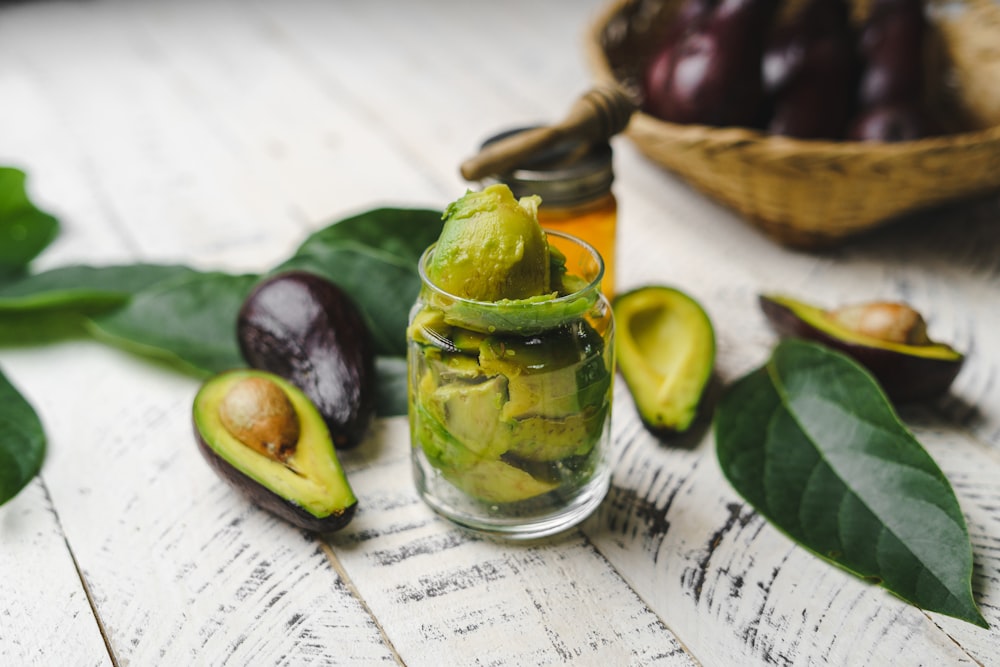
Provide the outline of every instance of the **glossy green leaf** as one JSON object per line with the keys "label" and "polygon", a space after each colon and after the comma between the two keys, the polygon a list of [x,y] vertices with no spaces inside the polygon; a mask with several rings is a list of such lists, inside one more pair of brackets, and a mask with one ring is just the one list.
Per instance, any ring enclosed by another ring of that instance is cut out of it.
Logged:
{"label": "glossy green leaf", "polygon": [[860,576],[874,580],[898,596],[924,609],[943,613],[986,627],[971,593],[972,553],[964,517],[946,476],[901,422],[871,374],[845,356],[819,345],[797,340],[780,342],[767,365],[734,383],[717,408],[715,429],[718,458],[723,471],[735,489],[765,517],[806,548]]}
{"label": "glossy green leaf", "polygon": [[9,313],[35,311],[49,309],[69,309],[86,312],[122,305],[127,302],[132,295],[166,279],[195,273],[192,269],[177,265],[134,264],[102,267],[79,265],[61,267],[48,271],[22,277],[11,282],[0,285],[0,323]]}
{"label": "glossy green leaf", "polygon": [[374,340],[377,355],[406,356],[405,333],[409,311],[420,290],[417,263],[422,252],[438,238],[442,227],[441,212],[415,209],[380,208],[337,222],[311,235],[288,261],[279,266],[276,271],[299,269],[322,275],[347,291],[361,310]]}
{"label": "glossy green leaf", "polygon": [[32,347],[64,341],[90,337],[86,326],[87,320],[85,315],[71,310],[40,310],[23,312],[0,313],[0,347]]}
{"label": "glossy green leaf", "polygon": [[4,375],[0,371],[0,505],[15,497],[40,471],[45,455],[46,441],[41,422],[32,407],[20,394]]}
{"label": "glossy green leaf", "polygon": [[209,374],[246,365],[241,356],[236,338],[236,320],[241,305],[258,278],[254,275],[233,275],[216,272],[205,273],[190,271],[155,284],[139,292],[122,308],[91,318],[91,330],[99,339],[143,355],[159,358],[199,374]]}
{"label": "glossy green leaf", "polygon": [[0,167],[0,278],[18,273],[58,235],[59,223],[54,217],[40,210],[31,202],[25,187],[26,175],[20,170],[8,167]]}

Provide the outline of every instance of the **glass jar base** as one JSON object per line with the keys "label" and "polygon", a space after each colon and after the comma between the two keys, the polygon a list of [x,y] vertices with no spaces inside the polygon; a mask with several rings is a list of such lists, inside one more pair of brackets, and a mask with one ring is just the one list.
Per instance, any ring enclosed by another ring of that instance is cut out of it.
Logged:
{"label": "glass jar base", "polygon": [[[512,503],[492,504],[471,499],[455,489],[447,481],[432,472],[429,480],[418,466],[417,489],[422,500],[440,516],[464,528],[487,535],[508,540],[531,540],[555,535],[575,527],[594,512],[607,494],[610,484],[610,474],[598,474],[567,499],[564,495],[558,499],[558,504],[546,501],[545,497]],[[435,486],[433,490],[427,484]],[[446,491],[442,486],[449,487]]]}

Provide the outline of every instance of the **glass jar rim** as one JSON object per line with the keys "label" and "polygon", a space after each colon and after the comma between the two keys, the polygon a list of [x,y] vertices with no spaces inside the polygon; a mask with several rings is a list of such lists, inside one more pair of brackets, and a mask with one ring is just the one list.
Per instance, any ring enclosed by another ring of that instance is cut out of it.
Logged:
{"label": "glass jar rim", "polygon": [[422,284],[441,296],[456,302],[472,305],[481,308],[502,308],[514,303],[520,306],[541,307],[580,299],[580,295],[592,292],[600,293],[600,287],[605,271],[605,263],[599,252],[590,244],[577,236],[555,230],[543,229],[546,236],[554,236],[575,244],[579,246],[590,255],[595,262],[597,269],[594,278],[589,281],[585,287],[570,293],[551,299],[532,301],[527,299],[519,300],[481,301],[455,295],[442,288],[433,282],[426,273],[426,265],[432,255],[437,242],[430,245],[424,250],[418,262],[418,273]]}

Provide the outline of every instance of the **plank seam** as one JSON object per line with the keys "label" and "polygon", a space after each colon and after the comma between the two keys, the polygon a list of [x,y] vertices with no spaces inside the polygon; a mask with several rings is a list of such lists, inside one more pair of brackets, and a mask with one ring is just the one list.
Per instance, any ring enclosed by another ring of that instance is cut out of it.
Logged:
{"label": "plank seam", "polygon": [[925,611],[921,610],[926,618],[943,634],[952,642],[954,643],[959,650],[970,659],[973,663],[979,667],[986,667],[986,665],[974,656],[954,637],[940,625]]}
{"label": "plank seam", "polygon": [[599,555],[606,565],[632,592],[662,624],[670,633],[679,646],[695,665],[701,667],[703,664],[694,654],[671,626],[644,597],[639,592],[617,567],[598,547],[583,530],[578,530],[578,532],[586,543],[595,553]]}
{"label": "plank seam", "polygon": [[320,546],[331,565],[351,594],[359,603],[372,620],[378,631],[384,643],[396,661],[398,665],[405,667],[405,663],[393,644],[379,620],[349,576],[333,549],[325,540],[319,539]]}
{"label": "plank seam", "polygon": [[63,527],[59,514],[55,506],[43,476],[39,476],[39,480],[46,499],[57,525],[72,563],[82,587],[96,624],[100,633],[109,657],[113,667],[121,667],[107,631],[99,612],[91,591]]}

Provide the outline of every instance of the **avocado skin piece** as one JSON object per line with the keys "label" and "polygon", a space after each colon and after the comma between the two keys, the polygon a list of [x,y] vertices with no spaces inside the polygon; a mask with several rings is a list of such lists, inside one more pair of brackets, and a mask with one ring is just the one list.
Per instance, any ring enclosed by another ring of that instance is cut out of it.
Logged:
{"label": "avocado skin piece", "polygon": [[241,352],[250,366],[274,373],[288,380],[305,392],[323,415],[337,449],[356,447],[364,438],[375,414],[376,402],[375,356],[371,336],[358,308],[341,288],[322,277],[302,271],[291,271],[274,275],[258,283],[243,304],[237,319],[237,335]]}
{"label": "avocado skin piece", "polygon": [[776,295],[759,295],[759,306],[774,330],[781,336],[803,338],[817,342],[847,354],[869,370],[892,400],[898,403],[926,400],[943,394],[950,386],[963,366],[965,356],[946,345],[936,342],[929,345],[907,345],[883,342],[871,337],[863,337],[843,329],[822,317],[824,310],[788,297]]}
{"label": "avocado skin piece", "polygon": [[687,431],[695,421],[701,401],[712,375],[715,357],[715,338],[712,323],[700,304],[682,291],[667,286],[651,285],[637,288],[615,296],[612,305],[616,322],[616,354],[618,367],[632,395],[644,426],[656,436],[665,437]]}
{"label": "avocado skin piece", "polygon": [[[193,422],[195,438],[201,453],[211,468],[232,487],[264,510],[302,529],[317,532],[333,532],[341,529],[350,523],[356,511],[358,502],[336,457],[335,450],[318,411],[303,393],[279,378],[263,371],[247,370],[235,370],[219,374],[207,380],[195,398],[193,410]],[[211,413],[217,410],[226,385],[230,386],[242,378],[255,376],[266,378],[276,383],[285,391],[295,408],[303,427],[299,445],[304,437],[325,438],[326,442],[313,443],[319,456],[330,455],[332,476],[325,483],[336,485],[326,497],[337,496],[340,500],[316,514],[312,512],[294,498],[285,498],[269,487],[267,468],[274,462],[245,446],[246,455],[238,462],[219,452],[213,444],[222,435],[211,432],[210,428],[225,429]]]}

